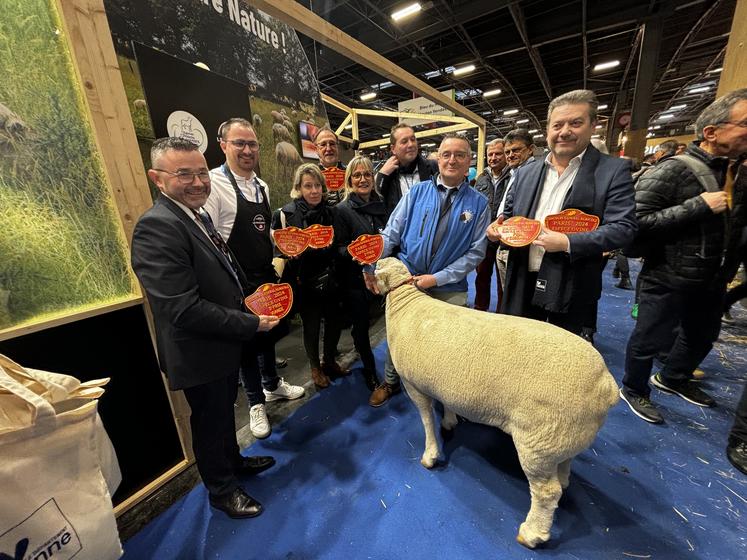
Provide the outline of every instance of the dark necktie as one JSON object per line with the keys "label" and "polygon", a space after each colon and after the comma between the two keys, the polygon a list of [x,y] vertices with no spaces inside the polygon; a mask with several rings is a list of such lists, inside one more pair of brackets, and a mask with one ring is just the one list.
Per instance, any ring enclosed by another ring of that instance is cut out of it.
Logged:
{"label": "dark necktie", "polygon": [[236,268],[230,253],[228,246],[220,234],[215,227],[208,213],[201,209],[198,211],[192,210],[197,221],[203,224],[207,232],[210,239],[213,243],[221,252],[234,270],[235,272]]}
{"label": "dark necktie", "polygon": [[[441,205],[440,212],[431,252],[431,258],[435,255],[445,235],[448,228],[448,219],[450,212],[449,212],[458,189],[456,188],[445,189],[446,195]],[[444,187],[439,186],[438,189],[443,189]]]}

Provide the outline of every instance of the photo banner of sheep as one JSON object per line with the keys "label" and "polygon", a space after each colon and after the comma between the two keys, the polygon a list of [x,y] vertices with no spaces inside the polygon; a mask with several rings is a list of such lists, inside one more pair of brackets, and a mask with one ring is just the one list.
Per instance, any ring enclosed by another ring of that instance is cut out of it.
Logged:
{"label": "photo banner of sheep", "polygon": [[0,82],[0,214],[4,228],[0,240],[0,336],[9,337],[20,327],[24,328],[134,299],[139,295],[128,265],[126,245],[120,222],[88,119],[88,112],[74,71],[66,37],[53,3],[42,0],[10,0],[4,3],[0,31],[4,47],[0,52],[0,74],[9,78]]}
{"label": "photo banner of sheep", "polygon": [[[189,86],[204,97],[203,103],[222,111],[220,122],[235,116],[250,118],[256,131],[260,145],[259,176],[269,184],[272,207],[279,207],[288,201],[294,171],[301,163],[315,159],[315,154],[304,154],[302,139],[310,128],[320,127],[327,123],[327,116],[314,73],[294,29],[258,10],[242,0],[220,0],[205,2],[190,0],[135,0],[126,3],[104,0],[105,7],[133,122],[147,168],[150,143],[166,129],[154,126],[153,104],[158,102],[143,85],[143,70],[135,53],[135,44],[155,49],[202,70],[207,81],[211,75],[241,85],[245,90],[247,99],[240,107],[226,106],[222,90],[206,86],[199,80]],[[209,164],[215,167],[218,147],[215,130],[203,122],[203,116],[189,112],[206,130],[205,154]],[[192,135],[193,121],[184,125]],[[171,96],[185,93],[174,89]]]}

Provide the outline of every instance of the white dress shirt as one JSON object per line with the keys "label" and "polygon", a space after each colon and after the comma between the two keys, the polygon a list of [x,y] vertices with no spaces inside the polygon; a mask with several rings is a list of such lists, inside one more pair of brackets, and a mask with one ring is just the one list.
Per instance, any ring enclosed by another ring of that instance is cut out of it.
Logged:
{"label": "white dress shirt", "polygon": [[[226,242],[229,238],[235,222],[237,211],[237,196],[229,179],[223,172],[223,166],[210,170],[211,186],[211,192],[204,208],[210,215],[217,230]],[[254,172],[247,178],[238,175],[231,170],[239,189],[249,202],[262,202],[265,198],[269,201],[269,189],[267,184],[256,176]],[[262,193],[258,201],[258,192]]]}
{"label": "white dress shirt", "polygon": [[[579,169],[586,151],[585,149],[580,155],[573,157],[562,174],[558,173],[552,162],[552,153],[548,153],[544,162],[547,168],[544,182],[534,218],[544,224],[544,220],[546,216],[560,212],[563,206],[564,201],[571,187]],[[531,245],[529,252],[529,271],[535,272],[539,270],[545,251],[542,247]]]}

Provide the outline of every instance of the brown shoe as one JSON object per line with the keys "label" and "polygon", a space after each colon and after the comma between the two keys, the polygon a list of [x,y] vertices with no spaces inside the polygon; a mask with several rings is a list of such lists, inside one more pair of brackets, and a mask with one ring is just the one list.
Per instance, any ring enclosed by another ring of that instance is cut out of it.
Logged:
{"label": "brown shoe", "polygon": [[330,379],[324,374],[320,368],[312,367],[311,370],[311,376],[314,383],[317,387],[322,389],[329,387],[330,383]]}
{"label": "brown shoe", "polygon": [[375,389],[370,396],[369,401],[369,405],[373,407],[380,407],[394,395],[400,392],[401,388],[399,384],[394,385],[384,382]]}
{"label": "brown shoe", "polygon": [[336,361],[332,361],[323,363],[321,367],[323,373],[330,379],[334,379],[349,375],[351,372],[350,370],[346,370],[340,367]]}

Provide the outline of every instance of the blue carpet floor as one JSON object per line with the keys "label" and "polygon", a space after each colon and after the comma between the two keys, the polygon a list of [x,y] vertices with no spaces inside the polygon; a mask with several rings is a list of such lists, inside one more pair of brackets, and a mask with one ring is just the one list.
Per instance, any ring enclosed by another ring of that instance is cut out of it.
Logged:
{"label": "blue carpet floor", "polygon": [[[724,455],[726,437],[747,369],[747,311],[739,307],[733,312],[743,326],[725,328],[720,342],[702,366],[708,374],[703,384],[719,401],[715,409],[701,409],[655,390],[653,396],[665,415],[667,424],[654,426],[637,419],[622,402],[614,408],[592,447],[574,460],[570,484],[556,512],[551,541],[543,548],[531,551],[517,544],[514,537],[529,508],[529,491],[509,436],[489,427],[462,422],[444,447],[447,463],[429,472],[418,463],[423,449],[422,427],[414,406],[403,393],[378,410],[367,407],[367,391],[359,374],[337,381],[334,387],[319,393],[274,430],[270,438],[255,444],[244,453],[274,455],[278,465],[255,478],[246,480],[245,489],[263,503],[267,511],[257,519],[234,521],[208,507],[205,487],[200,485],[125,543],[125,559],[531,559],[747,559],[747,478],[731,467]],[[628,316],[634,292],[615,289],[609,266],[605,274],[605,294],[601,302],[596,344],[617,380],[621,380],[625,345],[634,321]],[[380,367],[384,357],[383,345],[375,350]]]}

